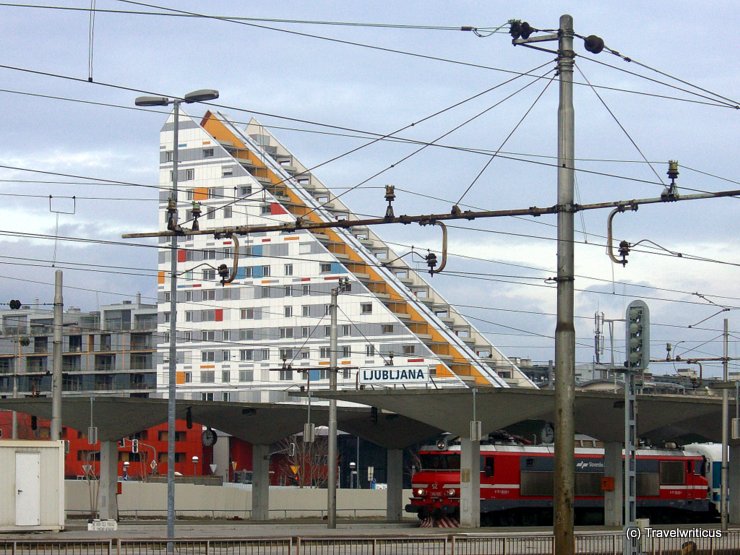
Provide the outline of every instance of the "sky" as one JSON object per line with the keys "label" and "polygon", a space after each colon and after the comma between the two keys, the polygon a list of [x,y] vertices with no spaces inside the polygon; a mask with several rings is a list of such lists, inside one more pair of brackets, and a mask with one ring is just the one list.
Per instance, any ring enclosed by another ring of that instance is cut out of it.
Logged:
{"label": "sky", "polygon": [[[64,305],[90,310],[142,294],[144,301],[155,302],[156,250],[151,243],[121,239],[123,233],[157,230],[159,132],[167,117],[164,109],[135,109],[134,98],[144,94],[178,95],[208,87],[221,92],[214,105],[237,122],[256,118],[359,215],[384,215],[383,186],[396,185],[396,214],[447,213],[456,202],[464,209],[508,209],[555,205],[558,199],[556,166],[558,86],[553,53],[512,45],[507,21],[526,20],[542,36],[557,28],[561,14],[572,14],[577,35],[600,35],[608,49],[597,55],[585,51],[581,38],[575,38],[576,199],[581,204],[658,197],[668,183],[667,160],[679,161],[678,188],[682,194],[740,189],[736,138],[740,129],[740,36],[725,31],[740,19],[740,7],[734,2],[713,2],[710,9],[690,1],[624,2],[328,2],[163,1],[155,4],[102,0],[57,2],[19,7],[0,2],[0,101],[3,107],[0,147],[0,304],[14,299],[51,306],[55,269],[64,270]],[[643,206],[614,218],[614,238],[636,244],[625,266],[613,263],[606,255],[607,209],[576,214],[575,301],[578,364],[594,361],[594,314],[619,321],[630,301],[643,298],[651,309],[651,357],[664,358],[666,342],[682,357],[722,357],[723,318],[729,319],[729,355],[738,356],[740,256],[737,252],[737,197]],[[556,303],[556,219],[547,217],[461,221],[451,224],[448,269],[428,280],[507,356],[543,361],[553,359]],[[375,231],[406,259],[421,265],[418,253],[440,248],[439,232],[415,226],[383,226]],[[616,362],[624,360],[624,327],[620,321],[613,324]],[[423,149],[406,141],[371,141],[370,132],[435,144]],[[653,364],[654,373],[672,373],[686,364]],[[208,107],[190,104],[184,111],[198,119]],[[705,362],[706,375],[720,376],[721,363]],[[601,360],[610,360],[608,324]],[[212,17],[176,17],[178,10]],[[553,50],[555,41],[537,44]],[[90,5],[97,9],[91,26]]]}

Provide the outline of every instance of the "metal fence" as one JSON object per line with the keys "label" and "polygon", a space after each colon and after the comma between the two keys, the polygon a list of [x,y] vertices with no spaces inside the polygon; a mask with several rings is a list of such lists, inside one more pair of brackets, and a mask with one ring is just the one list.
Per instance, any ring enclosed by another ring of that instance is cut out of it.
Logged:
{"label": "metal fence", "polygon": [[[351,536],[243,538],[179,539],[173,541],[174,553],[181,555],[451,555],[549,555],[554,553],[554,539],[552,534],[522,532],[511,534],[480,533],[443,535],[439,534],[390,536]],[[163,555],[167,553],[167,539],[104,539],[94,540],[0,539],[0,555]],[[674,535],[684,535],[689,537],[642,537],[642,552],[646,555],[680,555],[686,542],[694,542],[698,555],[740,555],[740,530],[734,530],[718,535],[714,529],[711,537],[691,537],[692,529],[673,529]],[[622,555],[624,535],[620,533],[607,532],[603,533],[576,533],[576,553],[592,555]]]}

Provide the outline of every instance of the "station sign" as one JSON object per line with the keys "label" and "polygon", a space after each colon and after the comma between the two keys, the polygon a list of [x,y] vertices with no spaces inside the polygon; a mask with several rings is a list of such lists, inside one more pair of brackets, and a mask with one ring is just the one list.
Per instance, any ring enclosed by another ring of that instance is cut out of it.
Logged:
{"label": "station sign", "polygon": [[424,384],[430,381],[429,369],[424,366],[383,366],[381,367],[365,367],[359,369],[359,383],[364,384],[407,384],[411,383]]}

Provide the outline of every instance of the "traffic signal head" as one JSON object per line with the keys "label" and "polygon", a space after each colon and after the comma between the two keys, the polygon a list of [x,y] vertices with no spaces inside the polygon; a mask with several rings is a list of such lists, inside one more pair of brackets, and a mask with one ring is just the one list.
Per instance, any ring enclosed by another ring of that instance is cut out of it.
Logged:
{"label": "traffic signal head", "polygon": [[647,305],[642,301],[637,300],[632,302],[627,308],[626,313],[626,344],[627,360],[625,364],[628,369],[633,370],[644,370],[648,368],[650,358],[649,337],[649,310]]}

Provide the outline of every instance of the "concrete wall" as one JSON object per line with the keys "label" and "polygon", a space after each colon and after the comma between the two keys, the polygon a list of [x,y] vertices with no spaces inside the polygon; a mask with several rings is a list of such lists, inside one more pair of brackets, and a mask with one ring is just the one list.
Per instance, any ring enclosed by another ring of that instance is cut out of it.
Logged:
{"label": "concrete wall", "polygon": [[[205,518],[250,518],[251,506],[251,486],[232,484],[221,486],[207,486],[188,484],[177,484],[175,491],[176,512],[182,517]],[[327,493],[325,489],[282,487],[272,486],[269,495],[270,501],[269,506],[271,519],[319,517],[326,515]],[[121,482],[122,494],[117,496],[119,513],[122,518],[137,517],[166,517],[166,483]],[[363,490],[337,489],[337,517],[375,517],[384,519],[386,515],[386,490]],[[90,494],[95,495],[97,484],[81,480],[67,480],[66,485],[66,510],[69,516],[90,514]],[[407,503],[412,490],[403,490],[403,505]],[[416,519],[415,514],[408,517]]]}

